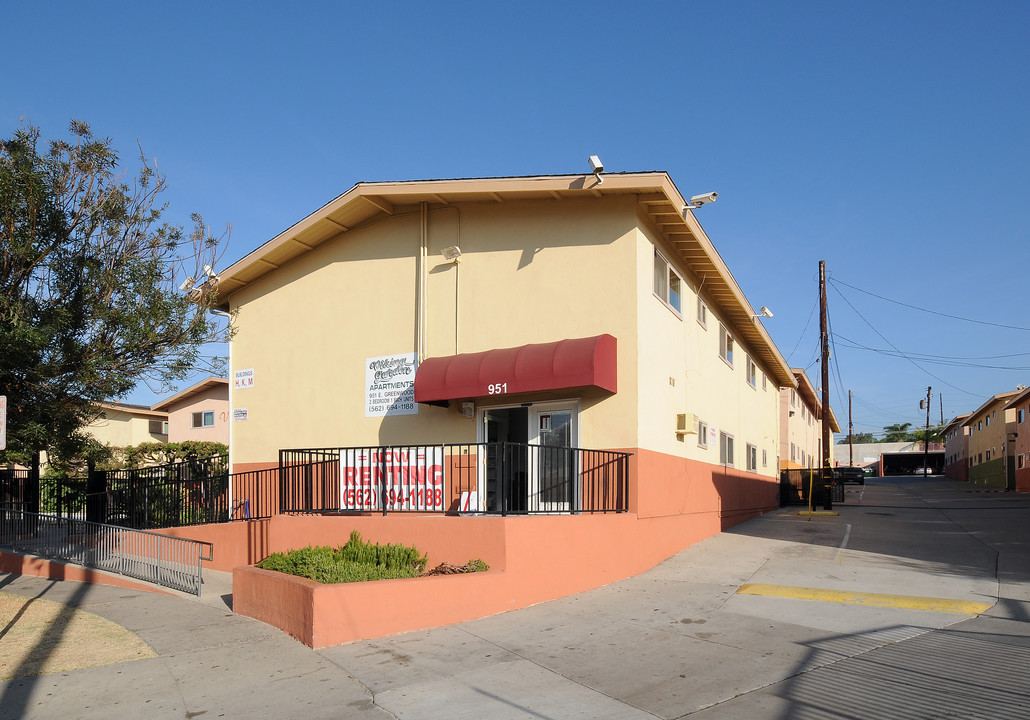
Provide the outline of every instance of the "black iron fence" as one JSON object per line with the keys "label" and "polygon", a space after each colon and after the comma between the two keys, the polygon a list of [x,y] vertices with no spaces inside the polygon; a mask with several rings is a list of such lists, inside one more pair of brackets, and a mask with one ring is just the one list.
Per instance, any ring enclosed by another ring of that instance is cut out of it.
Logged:
{"label": "black iron fence", "polygon": [[184,526],[228,521],[230,516],[228,456],[220,455],[207,458],[193,458],[160,466],[108,471],[93,471],[88,481],[89,519],[137,529]]}
{"label": "black iron fence", "polygon": [[628,508],[628,453],[504,442],[426,445],[384,446],[280,450],[280,512],[435,512],[473,514],[557,514],[625,512]]}

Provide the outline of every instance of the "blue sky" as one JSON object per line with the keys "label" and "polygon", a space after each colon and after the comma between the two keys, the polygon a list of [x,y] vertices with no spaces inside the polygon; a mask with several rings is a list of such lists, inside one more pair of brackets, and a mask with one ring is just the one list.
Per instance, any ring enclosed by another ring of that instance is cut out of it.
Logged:
{"label": "blue sky", "polygon": [[[11,2],[0,2],[4,39],[0,49],[0,135],[9,136],[24,118],[49,137],[62,136],[70,118],[83,119],[132,159],[137,139],[170,180],[168,220],[187,225],[190,212],[200,212],[214,229],[234,226],[225,264],[235,260],[361,181],[587,172],[587,155],[600,154],[608,171],[666,170],[686,196],[716,189],[720,199],[695,213],[755,307],[768,305],[776,315],[764,323],[791,365],[805,367],[818,385],[817,270],[825,259],[832,282],[828,295],[835,350],[831,402],[846,427],[848,389],[853,390],[855,431],[878,431],[887,423],[926,421],[917,403],[933,385],[933,418],[948,417],[973,410],[991,395],[1030,381],[1030,323],[1019,268],[1028,266],[1030,224],[1030,2],[891,2],[411,3]],[[125,400],[150,404],[157,398],[142,388]],[[947,314],[1028,329],[1004,328],[952,319]]]}

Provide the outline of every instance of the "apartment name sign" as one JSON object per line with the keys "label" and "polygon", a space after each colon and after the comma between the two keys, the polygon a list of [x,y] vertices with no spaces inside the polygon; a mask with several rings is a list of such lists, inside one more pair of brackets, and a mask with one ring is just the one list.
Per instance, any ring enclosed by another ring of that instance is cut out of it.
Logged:
{"label": "apartment name sign", "polygon": [[365,416],[370,417],[409,415],[418,413],[418,406],[414,399],[414,383],[418,360],[417,353],[407,353],[365,359],[365,387],[366,391]]}

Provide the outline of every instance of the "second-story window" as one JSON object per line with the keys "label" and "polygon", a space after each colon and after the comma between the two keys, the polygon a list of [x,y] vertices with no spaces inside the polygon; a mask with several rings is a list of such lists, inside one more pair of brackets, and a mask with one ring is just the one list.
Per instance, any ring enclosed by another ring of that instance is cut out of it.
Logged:
{"label": "second-story window", "polygon": [[757,368],[753,360],[748,356],[746,366],[747,373],[746,378],[749,385],[754,388],[757,386]]}
{"label": "second-story window", "polygon": [[731,366],[733,366],[733,360],[734,340],[724,325],[720,324],[720,356]]}
{"label": "second-story window", "polygon": [[678,314],[681,314],[682,304],[682,278],[656,247],[654,254],[654,280],[653,293]]}

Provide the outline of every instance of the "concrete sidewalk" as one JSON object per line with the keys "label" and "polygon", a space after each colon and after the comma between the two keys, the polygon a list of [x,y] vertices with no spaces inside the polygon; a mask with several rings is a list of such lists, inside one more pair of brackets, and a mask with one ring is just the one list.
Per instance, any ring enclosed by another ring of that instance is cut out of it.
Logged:
{"label": "concrete sidewalk", "polygon": [[[873,479],[864,487],[850,485],[839,517],[803,517],[791,508],[772,513],[689,548],[643,575],[570,598],[459,625],[313,651],[272,628],[231,613],[215,588],[223,579],[214,574],[202,600],[23,577],[0,576],[0,590],[66,602],[112,620],[138,633],[158,654],[158,658],[0,683],[0,718],[216,717],[450,718],[833,718],[1030,717],[1030,698],[1023,686],[1030,667],[1030,566],[1025,529],[1030,521],[1030,496],[969,492],[968,486],[939,479]],[[931,609],[936,598],[989,607],[980,617]],[[759,594],[737,592],[746,584]]]}

